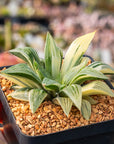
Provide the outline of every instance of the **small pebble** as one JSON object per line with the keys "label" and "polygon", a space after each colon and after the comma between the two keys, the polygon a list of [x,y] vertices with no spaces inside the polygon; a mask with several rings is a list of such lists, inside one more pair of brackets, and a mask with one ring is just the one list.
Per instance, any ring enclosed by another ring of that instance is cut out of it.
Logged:
{"label": "small pebble", "polygon": [[[61,131],[67,129],[73,128],[95,123],[114,119],[114,98],[112,98],[108,96],[92,96],[92,98],[97,99],[98,103],[97,105],[92,105],[92,113],[90,119],[91,120],[85,120],[80,113],[77,108],[73,106],[68,117],[65,115],[61,107],[52,103],[51,101],[47,101],[43,102],[34,114],[31,112],[29,103],[27,102],[16,100],[10,97],[7,98],[9,103],[9,105],[16,119],[16,122],[19,126],[24,134],[31,136],[43,135],[46,134]],[[6,96],[14,90],[11,90],[12,83],[6,79],[5,79],[2,77],[0,77],[0,81],[2,89],[6,95]]]}

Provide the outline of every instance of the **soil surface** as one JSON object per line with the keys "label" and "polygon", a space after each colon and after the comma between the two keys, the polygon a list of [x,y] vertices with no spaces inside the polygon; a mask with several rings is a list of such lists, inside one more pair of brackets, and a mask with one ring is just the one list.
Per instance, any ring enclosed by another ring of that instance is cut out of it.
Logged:
{"label": "soil surface", "polygon": [[[15,117],[17,123],[24,134],[32,136],[38,135],[42,135],[50,133],[52,133],[64,130],[91,124],[100,122],[114,119],[114,98],[112,98],[108,96],[99,95],[97,96],[91,96],[98,101],[98,104],[96,105],[92,105],[92,112],[90,120],[85,120],[82,116],[77,108],[73,106],[70,113],[68,117],[65,115],[61,107],[55,104],[54,104],[50,101],[46,101],[41,104],[41,105],[33,115],[30,109],[29,103],[27,102],[16,100],[12,98],[7,98],[8,100],[9,105]],[[11,88],[12,83],[6,79],[1,77],[0,76],[0,81],[2,89],[7,97],[7,95],[13,91]]]}

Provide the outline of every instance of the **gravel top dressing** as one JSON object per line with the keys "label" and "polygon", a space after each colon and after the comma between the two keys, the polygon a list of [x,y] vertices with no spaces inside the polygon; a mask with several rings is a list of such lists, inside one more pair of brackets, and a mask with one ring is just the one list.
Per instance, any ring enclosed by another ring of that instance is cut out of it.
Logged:
{"label": "gravel top dressing", "polygon": [[[15,117],[17,123],[24,134],[31,136],[43,135],[45,134],[52,133],[64,130],[91,124],[114,119],[114,98],[112,98],[108,96],[102,96],[96,95],[98,96],[91,96],[98,101],[98,104],[94,105],[92,105],[92,112],[90,120],[85,120],[82,116],[77,108],[73,106],[68,117],[65,115],[62,109],[59,105],[54,104],[50,101],[44,101],[37,110],[34,114],[31,112],[29,103],[27,102],[16,100],[12,98],[8,97],[8,102],[11,109]],[[2,77],[0,77],[0,81],[1,85],[3,91],[6,96],[14,90],[11,89],[12,83],[6,79]],[[113,91],[114,93],[114,90],[112,90]]]}

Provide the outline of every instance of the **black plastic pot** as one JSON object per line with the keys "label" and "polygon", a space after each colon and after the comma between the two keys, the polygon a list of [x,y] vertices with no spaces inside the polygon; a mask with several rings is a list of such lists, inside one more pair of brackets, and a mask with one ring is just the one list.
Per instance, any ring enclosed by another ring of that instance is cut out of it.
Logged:
{"label": "black plastic pot", "polygon": [[[114,144],[114,120],[107,121],[99,123],[89,125],[75,128],[50,134],[39,136],[28,136],[22,133],[21,129],[19,127],[16,123],[14,116],[10,108],[6,98],[3,92],[0,87],[0,100],[2,104],[4,111],[6,115],[3,115],[4,137],[5,136],[8,142],[8,144]],[[15,138],[14,136],[15,134]]]}

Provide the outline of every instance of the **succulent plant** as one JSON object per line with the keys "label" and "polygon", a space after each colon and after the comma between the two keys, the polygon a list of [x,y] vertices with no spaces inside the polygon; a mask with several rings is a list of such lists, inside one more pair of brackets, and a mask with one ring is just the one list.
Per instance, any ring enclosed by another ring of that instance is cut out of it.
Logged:
{"label": "succulent plant", "polygon": [[24,63],[18,64],[11,67],[5,70],[1,71],[0,75],[7,78],[16,84],[12,87],[16,90],[8,95],[16,99],[25,101],[29,101],[31,110],[34,114],[37,109],[45,99],[51,99],[55,104],[59,104],[62,108],[65,114],[68,116],[72,106],[76,106],[82,114],[85,119],[89,119],[91,115],[91,104],[96,104],[96,101],[90,95],[102,94],[107,95],[114,97],[114,93],[112,91],[104,81],[109,78],[105,74],[114,74],[114,69],[108,65],[101,62],[94,62],[88,65],[89,58],[83,56],[92,40],[96,32],[93,32],[80,37],[73,41],[68,50],[64,58],[61,49],[57,47],[54,40],[48,32],[46,38],[45,50],[45,54],[44,59],[40,59],[37,53],[34,49],[29,47],[21,48],[17,48],[9,51],[14,55],[20,58],[26,62]]}

